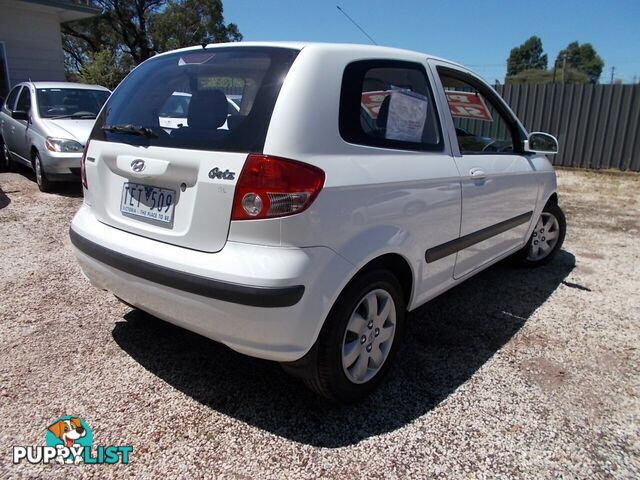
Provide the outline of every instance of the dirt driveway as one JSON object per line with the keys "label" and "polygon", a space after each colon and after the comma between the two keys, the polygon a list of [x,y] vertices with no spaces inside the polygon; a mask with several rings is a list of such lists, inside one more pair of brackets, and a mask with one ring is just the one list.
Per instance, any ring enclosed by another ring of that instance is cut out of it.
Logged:
{"label": "dirt driveway", "polygon": [[[203,478],[352,478],[445,477],[449,478],[528,477],[636,478],[640,477],[640,177],[560,171],[561,202],[567,213],[569,228],[564,250],[552,264],[537,270],[520,270],[501,263],[412,313],[406,343],[391,379],[375,395],[354,407],[334,407],[323,402],[281,371],[278,365],[241,356],[213,342],[132,310],[87,284],[72,256],[67,233],[69,222],[82,200],[79,188],[64,188],[53,194],[41,194],[27,173],[0,173],[0,419],[0,477]],[[33,466],[12,464],[12,445],[44,445],[46,427],[59,415],[80,415],[93,430],[94,445],[133,445],[130,465]]]}

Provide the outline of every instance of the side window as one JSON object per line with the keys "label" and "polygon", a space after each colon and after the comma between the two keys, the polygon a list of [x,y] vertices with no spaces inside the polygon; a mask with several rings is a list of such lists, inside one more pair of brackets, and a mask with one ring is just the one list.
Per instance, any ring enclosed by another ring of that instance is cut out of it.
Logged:
{"label": "side window", "polygon": [[4,107],[9,111],[13,111],[13,108],[15,104],[16,99],[20,90],[23,87],[19,86],[15,86],[11,91],[5,103]]}
{"label": "side window", "polygon": [[471,84],[461,78],[438,69],[454,124],[459,147],[461,154],[508,153],[516,151],[519,143],[519,137],[512,121],[507,121],[504,116],[496,106],[494,98],[484,94]]}
{"label": "side window", "polygon": [[381,60],[353,62],[345,68],[342,85],[339,125],[342,138],[347,142],[393,149],[420,150],[441,150],[443,145],[441,131],[434,105],[432,92],[424,68],[417,63]]}
{"label": "side window", "polygon": [[31,102],[31,95],[28,87],[24,87],[19,97],[16,105],[15,110],[28,112],[30,110]]}

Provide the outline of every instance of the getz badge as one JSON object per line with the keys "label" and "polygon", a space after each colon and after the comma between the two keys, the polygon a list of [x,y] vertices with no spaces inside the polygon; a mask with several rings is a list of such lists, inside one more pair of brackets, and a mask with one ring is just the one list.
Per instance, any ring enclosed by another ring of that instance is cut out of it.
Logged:
{"label": "getz badge", "polygon": [[221,171],[218,167],[214,167],[208,174],[209,178],[214,179],[214,178],[226,180],[234,180],[235,176],[235,172],[232,172],[227,169],[225,171]]}

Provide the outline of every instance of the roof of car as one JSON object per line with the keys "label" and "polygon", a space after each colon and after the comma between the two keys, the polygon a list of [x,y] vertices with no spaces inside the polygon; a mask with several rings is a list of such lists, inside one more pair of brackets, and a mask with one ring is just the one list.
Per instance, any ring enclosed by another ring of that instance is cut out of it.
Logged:
{"label": "roof of car", "polygon": [[[354,53],[381,56],[392,58],[412,58],[415,60],[421,60],[427,58],[446,62],[464,68],[461,64],[426,53],[410,50],[377,45],[363,44],[341,43],[303,42],[278,42],[274,41],[266,42],[243,42],[237,42],[208,44],[205,48],[215,48],[235,46],[238,47],[273,47],[290,48],[300,50],[307,48],[311,48],[324,51],[353,51]],[[162,55],[179,51],[188,51],[202,49],[202,46],[194,46],[162,53]]]}
{"label": "roof of car", "polygon": [[24,84],[32,84],[36,88],[51,88],[62,89],[69,88],[80,89],[99,90],[110,91],[107,88],[99,85],[93,85],[70,82],[54,82],[37,81],[33,82],[21,82]]}

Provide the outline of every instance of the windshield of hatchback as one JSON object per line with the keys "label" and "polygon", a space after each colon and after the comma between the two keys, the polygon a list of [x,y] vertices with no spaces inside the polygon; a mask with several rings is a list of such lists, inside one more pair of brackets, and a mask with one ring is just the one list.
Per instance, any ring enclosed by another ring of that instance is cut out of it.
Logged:
{"label": "windshield of hatchback", "polygon": [[73,88],[37,88],[37,94],[38,110],[41,118],[80,118],[95,119],[103,105],[109,97],[110,92],[102,90],[81,89]]}
{"label": "windshield of hatchback", "polygon": [[239,46],[199,49],[160,55],[140,65],[126,78],[113,94],[96,122],[91,138],[100,140],[134,145],[222,151],[261,152],[273,109],[283,81],[298,52],[294,49],[275,47],[245,47]]}

